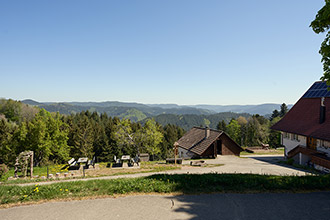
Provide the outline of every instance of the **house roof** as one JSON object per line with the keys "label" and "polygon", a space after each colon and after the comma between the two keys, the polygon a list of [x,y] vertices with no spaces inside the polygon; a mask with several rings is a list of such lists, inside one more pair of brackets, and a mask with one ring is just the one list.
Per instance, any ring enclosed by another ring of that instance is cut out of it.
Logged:
{"label": "house roof", "polygon": [[177,141],[178,145],[183,148],[199,155],[201,155],[213,142],[217,140],[217,138],[221,136],[221,135],[225,132],[216,130],[210,129],[210,133],[208,137],[209,138],[205,138],[205,128],[198,127],[194,127],[189,131]]}
{"label": "house roof", "polygon": [[[310,88],[298,101],[289,111],[279,122],[272,126],[272,129],[295,134],[316,138],[318,139],[330,141],[330,90],[328,94],[327,87],[324,82],[315,82]],[[325,109],[325,121],[319,124],[321,101],[321,97],[325,97],[324,103]],[[313,88],[319,88],[322,87],[322,89],[317,89],[320,91],[313,91]],[[325,96],[320,96],[319,94],[323,95]]]}

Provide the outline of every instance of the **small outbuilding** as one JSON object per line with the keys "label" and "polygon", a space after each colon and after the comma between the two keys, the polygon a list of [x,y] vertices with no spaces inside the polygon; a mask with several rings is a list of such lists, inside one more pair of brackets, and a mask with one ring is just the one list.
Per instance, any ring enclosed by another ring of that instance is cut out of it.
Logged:
{"label": "small outbuilding", "polygon": [[237,143],[228,136],[225,132],[208,128],[194,127],[190,130],[176,142],[178,149],[178,153],[180,158],[190,159],[193,158],[215,158],[219,155],[234,155],[239,156],[241,151],[244,151]]}

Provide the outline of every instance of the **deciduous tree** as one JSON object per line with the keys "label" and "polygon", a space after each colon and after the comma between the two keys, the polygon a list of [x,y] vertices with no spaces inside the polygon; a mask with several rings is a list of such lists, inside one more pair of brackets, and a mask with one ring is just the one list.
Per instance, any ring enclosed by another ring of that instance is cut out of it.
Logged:
{"label": "deciduous tree", "polygon": [[325,38],[321,45],[319,52],[320,53],[322,57],[323,69],[324,73],[322,77],[320,78],[323,80],[328,80],[326,84],[330,85],[330,35],[329,31],[330,25],[330,0],[325,0],[325,4],[318,12],[314,20],[311,22],[310,27],[312,27],[313,31],[318,34],[320,33],[324,33],[325,31],[326,35]]}

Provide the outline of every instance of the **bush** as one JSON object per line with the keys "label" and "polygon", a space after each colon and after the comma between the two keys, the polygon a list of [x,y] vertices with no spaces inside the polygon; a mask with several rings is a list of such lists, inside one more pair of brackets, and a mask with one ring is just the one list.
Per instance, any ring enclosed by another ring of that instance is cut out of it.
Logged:
{"label": "bush", "polygon": [[289,165],[293,165],[294,161],[293,158],[291,158],[287,160],[287,164]]}
{"label": "bush", "polygon": [[6,165],[4,164],[0,164],[0,180],[1,180],[6,177],[7,172],[8,174],[8,169]]}

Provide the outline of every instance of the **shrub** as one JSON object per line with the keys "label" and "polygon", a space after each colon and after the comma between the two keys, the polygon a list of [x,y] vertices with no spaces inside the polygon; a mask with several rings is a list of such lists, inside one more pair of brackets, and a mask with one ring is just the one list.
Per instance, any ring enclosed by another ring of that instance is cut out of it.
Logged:
{"label": "shrub", "polygon": [[287,160],[287,164],[289,165],[293,165],[294,161],[293,158],[291,158]]}
{"label": "shrub", "polygon": [[0,180],[4,179],[2,178],[5,177],[8,172],[8,169],[6,165],[4,164],[0,164]]}

